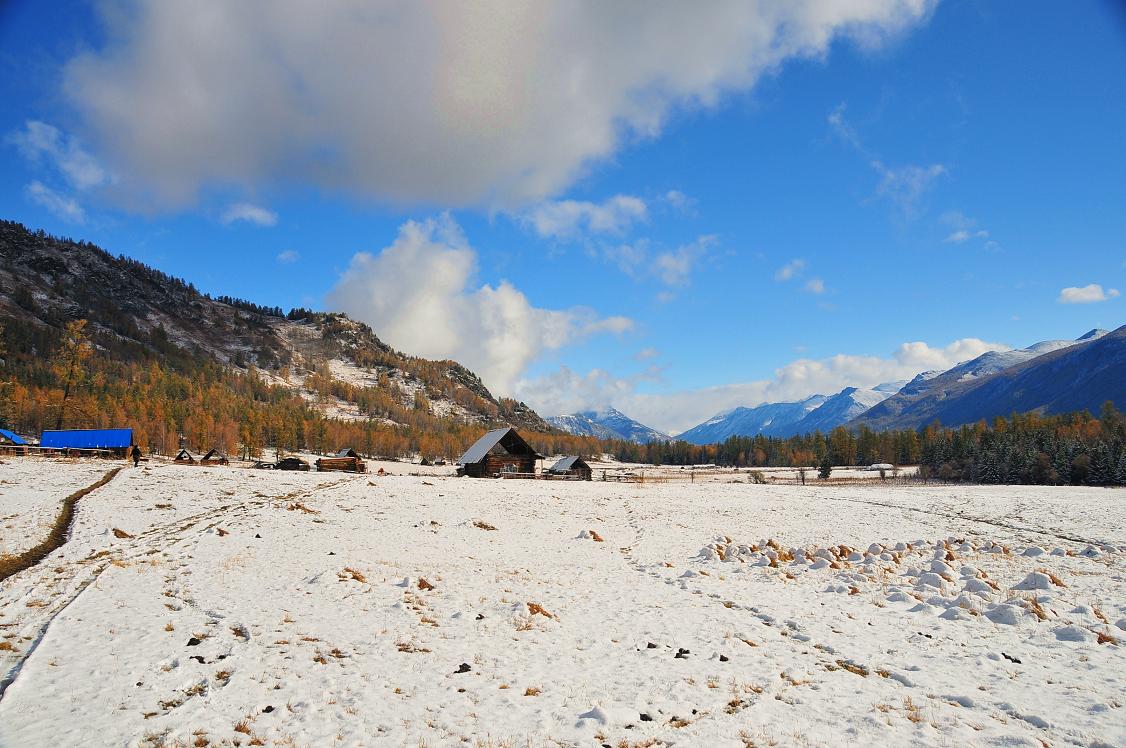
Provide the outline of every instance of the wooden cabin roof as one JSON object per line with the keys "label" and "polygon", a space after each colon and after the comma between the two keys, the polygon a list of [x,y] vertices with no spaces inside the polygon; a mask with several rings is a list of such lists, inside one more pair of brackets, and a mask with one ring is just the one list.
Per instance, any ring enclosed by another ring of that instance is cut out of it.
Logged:
{"label": "wooden cabin roof", "polygon": [[499,446],[507,452],[516,455],[526,455],[538,460],[542,458],[512,427],[506,427],[487,432],[472,445],[459,460],[459,464],[470,464],[479,462],[484,459],[494,448]]}

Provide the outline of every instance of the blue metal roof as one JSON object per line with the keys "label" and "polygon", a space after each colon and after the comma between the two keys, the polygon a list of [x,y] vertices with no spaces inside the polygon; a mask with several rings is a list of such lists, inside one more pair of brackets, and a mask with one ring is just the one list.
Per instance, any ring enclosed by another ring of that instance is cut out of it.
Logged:
{"label": "blue metal roof", "polygon": [[10,441],[15,445],[27,445],[27,442],[13,432],[5,429],[0,429],[0,436],[1,436]]}
{"label": "blue metal roof", "polygon": [[118,429],[88,429],[49,431],[43,431],[40,446],[45,448],[68,449],[108,449],[125,448],[133,445],[133,432],[131,428],[122,428]]}

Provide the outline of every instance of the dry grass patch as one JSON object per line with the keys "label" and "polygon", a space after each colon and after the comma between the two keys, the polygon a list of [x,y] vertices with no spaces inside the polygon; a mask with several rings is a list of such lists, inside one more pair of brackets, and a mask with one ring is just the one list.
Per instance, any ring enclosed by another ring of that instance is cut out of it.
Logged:
{"label": "dry grass patch", "polygon": [[429,582],[424,578],[420,577],[417,584],[418,589],[423,591],[435,589],[435,586]]}
{"label": "dry grass patch", "polygon": [[595,542],[604,542],[603,537],[598,534],[596,530],[590,530],[591,539]]}
{"label": "dry grass patch", "polygon": [[860,665],[839,658],[836,663],[839,667],[852,673],[863,677],[867,677],[870,671],[866,668]]}
{"label": "dry grass patch", "polygon": [[524,696],[529,697],[539,696],[542,692],[540,688],[534,687],[527,687]]}
{"label": "dry grass patch", "polygon": [[312,509],[300,502],[292,502],[286,506],[286,509],[290,511],[299,511],[308,514],[319,514],[316,510]]}
{"label": "dry grass patch", "polygon": [[482,520],[474,520],[472,524],[476,528],[488,531],[495,531],[498,529],[496,527]]}
{"label": "dry grass patch", "polygon": [[1048,617],[1047,613],[1035,597],[1030,597],[1028,600],[1028,608],[1032,614],[1036,616],[1041,621],[1045,621]]}
{"label": "dry grass patch", "polygon": [[251,733],[251,729],[249,723],[245,718],[235,724],[233,728],[235,732],[249,735]]}
{"label": "dry grass patch", "polygon": [[0,651],[17,651],[15,647],[8,641],[0,641]]}
{"label": "dry grass patch", "polygon": [[134,536],[125,531],[118,528],[113,528],[112,532],[114,536],[119,539],[129,539],[134,538]]}
{"label": "dry grass patch", "polygon": [[920,707],[913,702],[910,697],[906,697],[903,702],[903,707],[905,711],[905,715],[909,721],[917,724],[926,721],[921,711]]}
{"label": "dry grass patch", "polygon": [[1067,586],[1060,578],[1046,568],[1038,568],[1037,571],[1048,576],[1052,584],[1065,589]]}
{"label": "dry grass patch", "polygon": [[418,646],[411,642],[400,641],[396,645],[398,651],[406,653],[428,653],[432,651],[427,648]]}
{"label": "dry grass patch", "polygon": [[338,575],[340,578],[345,580],[350,579],[363,583],[367,582],[366,576],[361,572],[351,567],[345,567]]}
{"label": "dry grass patch", "polygon": [[1097,642],[1100,644],[1108,643],[1114,645],[1118,645],[1118,639],[1107,631],[1096,632],[1097,638]]}
{"label": "dry grass patch", "polygon": [[556,616],[551,613],[542,607],[540,604],[532,602],[527,602],[526,604],[530,615],[540,615],[550,619],[557,620]]}

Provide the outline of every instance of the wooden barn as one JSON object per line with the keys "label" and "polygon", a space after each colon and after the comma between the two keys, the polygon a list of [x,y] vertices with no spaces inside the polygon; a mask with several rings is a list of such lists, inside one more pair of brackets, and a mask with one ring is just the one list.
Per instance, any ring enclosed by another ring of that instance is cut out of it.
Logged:
{"label": "wooden barn", "polygon": [[338,458],[354,458],[359,459],[360,455],[353,449],[349,447],[347,447],[338,451],[333,457]]}
{"label": "wooden barn", "polygon": [[551,476],[563,478],[568,478],[588,481],[592,480],[592,469],[580,456],[565,456],[556,462],[548,471]]}
{"label": "wooden barn", "polygon": [[530,476],[535,474],[536,460],[543,459],[513,428],[507,427],[488,432],[475,442],[458,461],[460,465],[459,474],[474,477],[500,477],[505,474]]}
{"label": "wooden barn", "polygon": [[199,461],[201,465],[228,465],[229,461],[226,455],[222,453],[217,449],[211,449]]}

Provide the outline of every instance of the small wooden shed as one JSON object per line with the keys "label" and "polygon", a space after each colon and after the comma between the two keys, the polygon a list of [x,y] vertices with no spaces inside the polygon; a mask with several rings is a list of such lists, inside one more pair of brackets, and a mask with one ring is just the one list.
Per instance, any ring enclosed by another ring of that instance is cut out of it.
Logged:
{"label": "small wooden shed", "polygon": [[181,449],[175,457],[174,462],[182,464],[194,464],[198,462],[197,458],[190,453],[187,449]]}
{"label": "small wooden shed", "polygon": [[210,449],[200,460],[200,464],[205,465],[228,465],[229,461],[226,455],[220,452],[216,449]]}
{"label": "small wooden shed", "polygon": [[488,432],[475,442],[458,461],[461,466],[459,473],[471,477],[499,477],[505,474],[522,475],[534,475],[536,459],[544,459],[513,428],[507,427]]}
{"label": "small wooden shed", "polygon": [[353,449],[349,447],[347,447],[338,451],[333,457],[338,458],[344,458],[348,457],[353,458],[360,458],[359,454]]}
{"label": "small wooden shed", "polygon": [[569,478],[588,481],[592,480],[592,469],[580,456],[565,456],[556,462],[548,471],[552,476]]}

